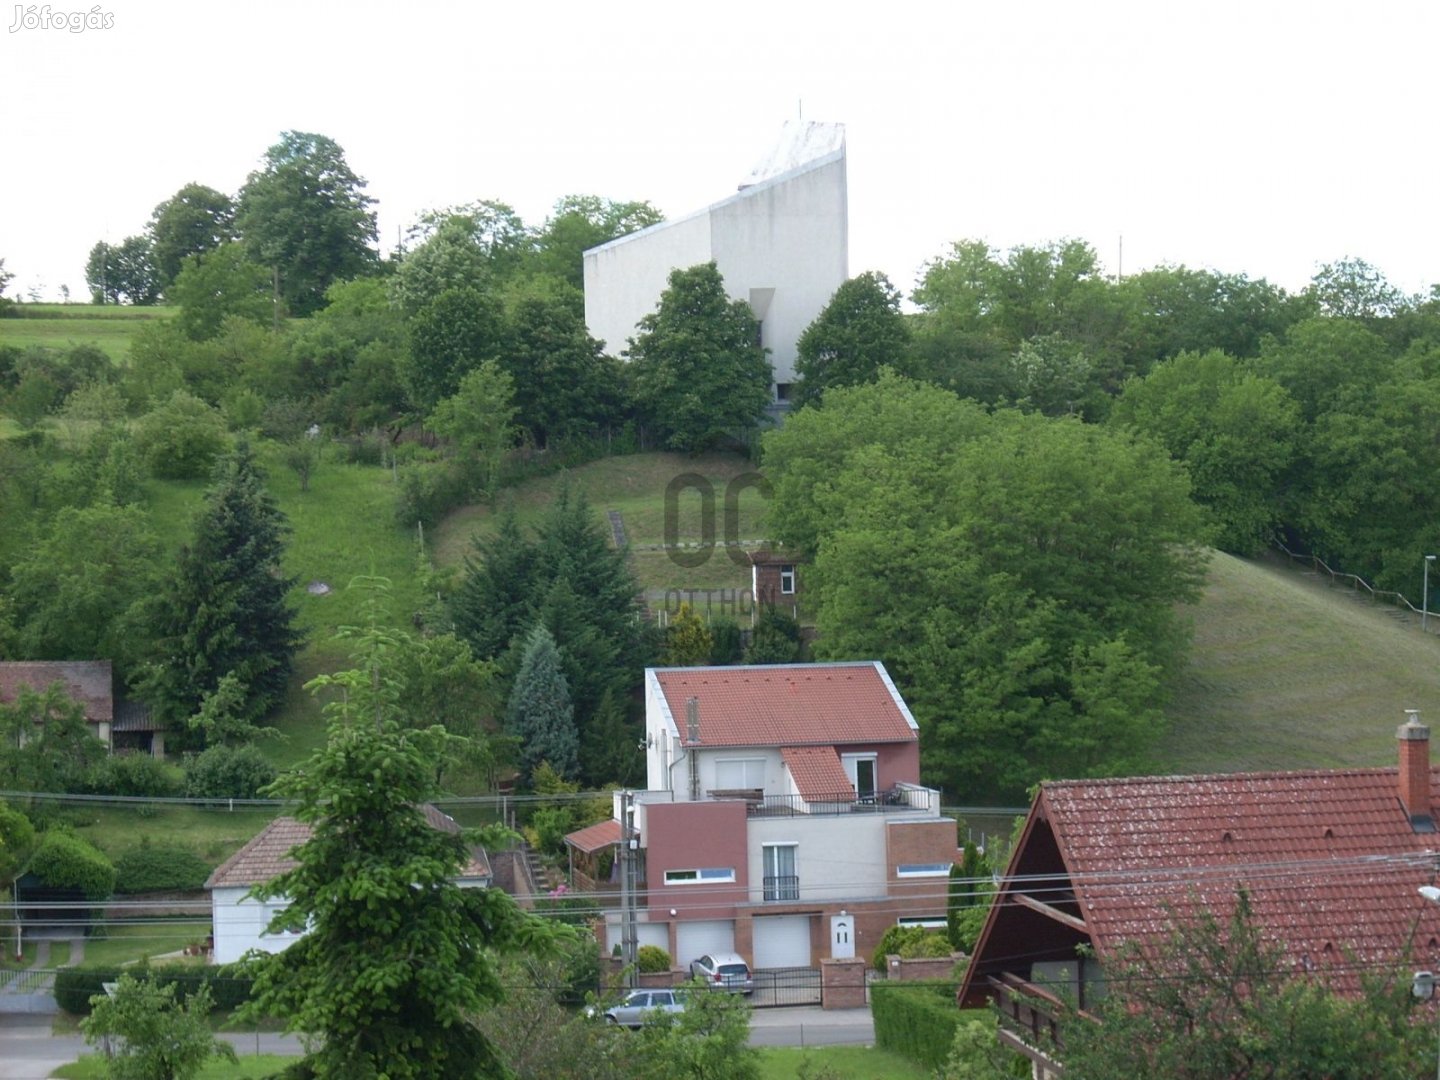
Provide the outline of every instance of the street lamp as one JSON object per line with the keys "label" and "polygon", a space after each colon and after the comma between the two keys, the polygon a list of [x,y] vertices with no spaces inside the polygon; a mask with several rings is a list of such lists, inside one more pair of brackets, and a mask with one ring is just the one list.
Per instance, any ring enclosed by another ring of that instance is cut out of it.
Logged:
{"label": "street lamp", "polygon": [[[1435,974],[1429,971],[1419,971],[1414,974],[1412,982],[1412,995],[1423,1001],[1429,1001],[1435,993],[1437,980]],[[1440,889],[1432,885],[1418,887],[1419,894],[1427,901],[1440,905]],[[1440,1050],[1437,1050],[1437,1080],[1440,1080]]]}
{"label": "street lamp", "polygon": [[1432,554],[1424,556],[1424,574],[1422,590],[1422,632],[1426,631],[1428,619],[1428,578],[1431,563],[1437,559],[1436,555]]}

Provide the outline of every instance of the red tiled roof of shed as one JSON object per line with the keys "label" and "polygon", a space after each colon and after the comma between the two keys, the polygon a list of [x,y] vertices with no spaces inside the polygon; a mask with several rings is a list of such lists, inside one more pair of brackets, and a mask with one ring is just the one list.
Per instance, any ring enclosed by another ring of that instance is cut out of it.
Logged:
{"label": "red tiled roof of shed", "polygon": [[841,799],[848,801],[854,798],[854,788],[834,747],[786,747],[781,750],[782,759],[789,770],[797,791],[806,802],[820,802]]}
{"label": "red tiled roof of shed", "polygon": [[579,851],[589,854],[620,843],[621,839],[620,821],[610,819],[570,833],[565,836],[565,842]]}
{"label": "red tiled roof of shed", "polygon": [[651,669],[669,708],[682,742],[689,746],[685,704],[692,696],[699,700],[699,746],[788,746],[862,744],[916,741],[918,734],[913,720],[879,661],[854,663],[774,665]]}
{"label": "red tiled roof of shed", "polygon": [[13,703],[23,687],[41,693],[56,681],[63,682],[70,696],[83,706],[86,720],[92,723],[110,722],[113,716],[112,662],[107,660],[88,661],[34,661],[0,662],[0,703]]}

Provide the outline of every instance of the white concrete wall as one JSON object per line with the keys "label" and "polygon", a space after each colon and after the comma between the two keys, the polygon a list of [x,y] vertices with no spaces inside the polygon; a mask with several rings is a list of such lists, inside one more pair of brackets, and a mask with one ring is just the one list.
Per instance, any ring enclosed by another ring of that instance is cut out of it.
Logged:
{"label": "white concrete wall", "polygon": [[753,817],[747,820],[747,847],[751,901],[764,902],[764,844],[796,844],[796,873],[801,901],[838,903],[883,898],[887,895],[886,840],[883,815],[844,814],[823,816]]}
{"label": "white concrete wall", "polygon": [[651,227],[584,253],[585,308],[588,329],[614,355],[621,354],[641,318],[656,308],[671,271],[715,260],[730,297],[748,302],[762,321],[762,343],[770,350],[775,382],[793,383],[797,340],[848,276],[848,197],[845,152],[843,148],[744,190],[693,215]]}
{"label": "white concrete wall", "polygon": [[281,897],[265,903],[246,897],[249,890],[246,886],[212,889],[212,916],[215,964],[233,963],[253,948],[274,954],[282,951],[302,935],[295,934],[268,935],[265,930],[272,918],[288,905]]}

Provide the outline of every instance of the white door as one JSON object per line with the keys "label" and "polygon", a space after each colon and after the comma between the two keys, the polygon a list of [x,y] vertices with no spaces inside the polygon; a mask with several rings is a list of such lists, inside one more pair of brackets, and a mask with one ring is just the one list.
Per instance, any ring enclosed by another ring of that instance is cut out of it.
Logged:
{"label": "white door", "polygon": [[754,953],[754,968],[759,969],[807,967],[812,966],[811,947],[811,916],[756,916],[752,922]]}
{"label": "white door", "polygon": [[697,920],[678,922],[677,927],[677,955],[674,959],[677,967],[688,970],[690,963],[702,955],[734,952],[734,920]]}
{"label": "white door", "polygon": [[854,917],[847,915],[831,916],[831,942],[830,955],[832,959],[848,959],[854,957],[855,944],[854,939]]}

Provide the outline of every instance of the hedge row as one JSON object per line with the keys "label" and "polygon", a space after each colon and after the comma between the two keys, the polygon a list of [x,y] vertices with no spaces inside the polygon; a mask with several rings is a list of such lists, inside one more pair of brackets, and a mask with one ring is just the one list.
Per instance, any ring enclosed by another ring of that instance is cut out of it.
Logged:
{"label": "hedge row", "polygon": [[141,846],[131,849],[120,856],[115,863],[116,876],[115,891],[119,894],[127,894],[175,890],[192,890],[202,888],[211,870],[211,865],[188,849],[168,844],[151,844],[142,842]]}
{"label": "hedge row", "polygon": [[90,998],[105,993],[103,984],[117,982],[122,970],[138,978],[146,974],[161,986],[175,984],[177,1001],[185,1001],[203,985],[209,985],[213,1009],[231,1011],[249,1000],[253,979],[240,964],[200,967],[178,964],[148,966],[83,966],[61,969],[56,975],[53,994],[60,1008],[76,1016],[88,1015],[91,1011]]}
{"label": "hedge row", "polygon": [[889,984],[873,984],[870,988],[876,1046],[910,1058],[926,1070],[942,1070],[946,1064],[962,1015],[954,999],[954,982],[916,982]]}

